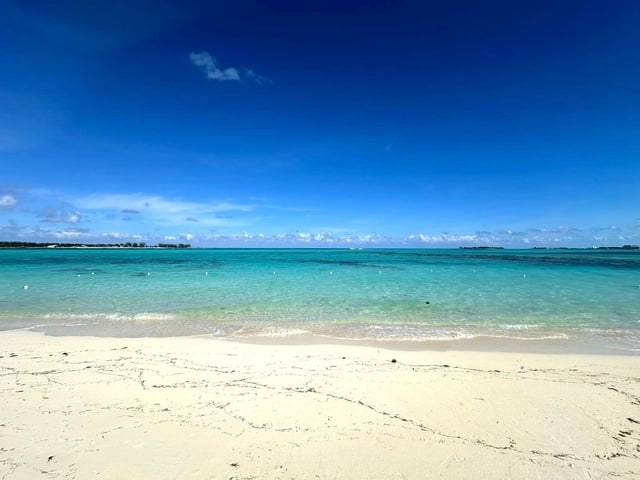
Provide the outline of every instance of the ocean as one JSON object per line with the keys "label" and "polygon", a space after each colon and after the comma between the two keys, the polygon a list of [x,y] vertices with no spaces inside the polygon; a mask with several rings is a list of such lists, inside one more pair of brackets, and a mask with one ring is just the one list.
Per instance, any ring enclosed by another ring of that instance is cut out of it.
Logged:
{"label": "ocean", "polygon": [[626,353],[640,352],[640,250],[499,250],[317,249],[107,249],[80,248],[74,249],[0,249],[0,330],[23,328],[39,329],[52,333],[143,336],[201,334],[223,337],[289,337],[308,334],[337,339],[399,342],[454,342],[477,338],[511,339],[524,342],[546,341],[599,344]]}

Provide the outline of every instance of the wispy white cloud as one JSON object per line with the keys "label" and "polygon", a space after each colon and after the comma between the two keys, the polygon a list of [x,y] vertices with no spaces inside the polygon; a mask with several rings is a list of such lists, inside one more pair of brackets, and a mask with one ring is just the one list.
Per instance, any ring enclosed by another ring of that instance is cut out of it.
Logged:
{"label": "wispy white cloud", "polygon": [[262,205],[230,202],[231,201],[207,202],[200,202],[190,201],[179,198],[168,198],[158,195],[152,195],[140,193],[97,193],[85,196],[73,198],[70,202],[77,206],[79,210],[99,214],[108,219],[115,220],[123,214],[127,215],[122,218],[130,221],[145,222],[167,226],[173,225],[178,226],[196,222],[204,226],[242,226],[243,220],[230,215],[220,215],[225,213],[234,212],[246,214],[253,211]]}
{"label": "wispy white cloud", "polygon": [[42,210],[39,214],[41,221],[48,223],[56,223],[77,224],[84,218],[80,211],[66,206],[58,206],[56,207],[49,207]]}
{"label": "wispy white cloud", "polygon": [[218,66],[215,57],[212,57],[207,51],[196,53],[190,53],[190,59],[193,64],[201,69],[208,79],[220,81],[240,81],[239,71],[233,67],[223,69]]}
{"label": "wispy white cloud", "polygon": [[52,232],[55,237],[63,240],[80,239],[84,237],[89,233],[89,229],[79,228],[71,228]]}
{"label": "wispy white cloud", "polygon": [[17,200],[13,195],[9,194],[5,194],[0,197],[0,209],[13,209],[17,204]]}
{"label": "wispy white cloud", "polygon": [[191,52],[189,56],[191,62],[203,72],[207,79],[223,82],[226,81],[241,81],[245,79],[261,85],[274,83],[272,80],[256,73],[250,69],[244,69],[242,75],[240,69],[233,67],[224,68],[219,66],[216,58],[206,51],[196,53]]}
{"label": "wispy white cloud", "polygon": [[261,75],[256,74],[253,70],[249,69],[245,69],[245,77],[259,84],[259,85],[266,84],[273,84],[273,80],[270,79]]}
{"label": "wispy white cloud", "polygon": [[115,210],[128,213],[147,214],[185,214],[191,212],[215,212],[238,211],[248,212],[253,210],[256,206],[247,204],[238,204],[226,201],[214,203],[207,203],[188,201],[179,198],[169,199],[162,196],[139,193],[125,194],[97,193],[77,198],[74,202],[83,208],[101,210]]}

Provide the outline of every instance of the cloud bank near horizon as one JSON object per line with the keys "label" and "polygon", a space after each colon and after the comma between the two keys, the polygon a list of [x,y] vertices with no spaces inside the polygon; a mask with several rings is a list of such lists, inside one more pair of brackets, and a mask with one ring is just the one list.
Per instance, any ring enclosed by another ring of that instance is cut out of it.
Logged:
{"label": "cloud bank near horizon", "polygon": [[[228,200],[212,201],[199,201],[180,198],[168,198],[161,195],[140,193],[94,193],[86,195],[69,195],[46,190],[0,191],[0,240],[56,242],[69,241],[91,243],[120,242],[132,241],[152,244],[170,241],[191,243],[195,246],[299,247],[412,247],[416,248],[474,246],[502,246],[516,248],[528,248],[536,246],[564,246],[587,247],[595,245],[609,245],[640,244],[640,222],[627,226],[596,226],[585,228],[570,226],[541,227],[535,226],[518,230],[510,228],[470,232],[420,232],[395,235],[362,231],[355,220],[349,225],[332,228],[301,228],[294,223],[301,212],[310,215],[320,210],[305,208],[284,207],[263,202],[245,202]],[[283,212],[291,216],[290,222],[275,221]],[[385,232],[385,225],[379,225],[378,230]]]}

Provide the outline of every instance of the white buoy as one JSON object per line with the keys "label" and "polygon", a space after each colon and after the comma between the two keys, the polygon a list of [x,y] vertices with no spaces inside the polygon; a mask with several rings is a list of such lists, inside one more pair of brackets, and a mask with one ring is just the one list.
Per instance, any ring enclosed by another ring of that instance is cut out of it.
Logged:
{"label": "white buoy", "polygon": [[276,275],[276,272],[274,271],[271,273],[274,275]]}
{"label": "white buoy", "polygon": [[526,278],[526,274],[523,274],[523,278]]}
{"label": "white buoy", "polygon": [[23,290],[27,290],[29,289],[29,285],[24,285],[23,288]]}
{"label": "white buoy", "polygon": [[91,275],[95,275],[95,272],[91,272]]}
{"label": "white buoy", "polygon": [[205,275],[208,276],[209,272],[207,271],[206,270]]}
{"label": "white buoy", "polygon": [[147,276],[150,276],[152,274],[149,272],[147,272]]}
{"label": "white buoy", "polygon": [[332,271],[330,271],[330,275],[333,275],[335,273]]}
{"label": "white buoy", "polygon": [[79,278],[81,275],[79,274],[75,275]]}

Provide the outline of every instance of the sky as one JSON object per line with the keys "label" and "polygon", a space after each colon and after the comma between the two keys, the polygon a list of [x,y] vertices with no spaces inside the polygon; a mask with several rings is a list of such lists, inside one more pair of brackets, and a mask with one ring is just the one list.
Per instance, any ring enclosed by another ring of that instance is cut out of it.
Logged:
{"label": "sky", "polygon": [[498,245],[510,248],[640,244],[640,1],[440,1],[365,0],[201,2],[157,0],[91,1],[5,1],[0,4],[0,240],[90,243],[181,242],[204,247],[446,247]]}

